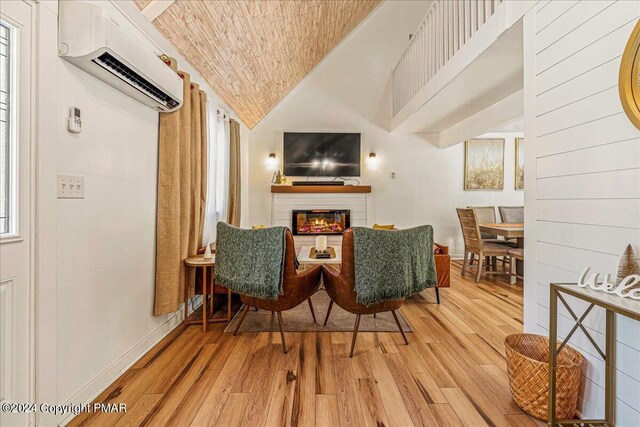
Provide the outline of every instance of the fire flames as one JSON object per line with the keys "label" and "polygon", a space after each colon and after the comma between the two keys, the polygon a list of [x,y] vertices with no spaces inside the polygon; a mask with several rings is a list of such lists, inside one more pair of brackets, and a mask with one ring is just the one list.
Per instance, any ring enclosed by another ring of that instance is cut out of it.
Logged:
{"label": "fire flames", "polygon": [[298,221],[298,232],[303,233],[315,234],[330,233],[340,233],[344,231],[344,225],[339,222],[334,220],[330,222],[325,218],[314,218],[307,221],[301,220]]}

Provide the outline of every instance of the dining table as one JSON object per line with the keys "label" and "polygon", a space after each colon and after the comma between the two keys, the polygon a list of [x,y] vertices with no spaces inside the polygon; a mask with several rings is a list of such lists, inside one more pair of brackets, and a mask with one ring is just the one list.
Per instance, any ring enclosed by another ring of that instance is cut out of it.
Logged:
{"label": "dining table", "polygon": [[[481,232],[504,237],[506,239],[511,239],[515,238],[517,243],[517,248],[524,248],[524,223],[481,223],[479,226]],[[516,270],[519,275],[524,275],[524,262],[516,259]]]}

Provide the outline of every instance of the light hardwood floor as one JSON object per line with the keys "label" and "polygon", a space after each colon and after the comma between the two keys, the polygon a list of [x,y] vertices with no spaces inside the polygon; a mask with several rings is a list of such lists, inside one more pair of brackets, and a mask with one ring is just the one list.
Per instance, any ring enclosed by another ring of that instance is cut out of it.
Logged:
{"label": "light hardwood floor", "polygon": [[411,345],[403,345],[400,333],[359,333],[354,358],[347,358],[351,333],[287,333],[288,354],[282,354],[279,333],[245,333],[235,337],[223,331],[225,324],[216,324],[204,335],[199,326],[179,327],[128,370],[98,398],[98,402],[122,402],[127,404],[127,412],[116,414],[82,414],[71,421],[72,426],[142,425],[199,426],[390,426],[542,426],[546,424],[526,416],[513,402],[509,391],[503,342],[506,335],[522,331],[523,296],[521,283],[509,285],[507,279],[496,277],[475,284],[470,276],[460,277],[460,263],[452,263],[452,287],[441,291],[442,304],[437,306],[432,289],[408,300],[401,310],[415,331],[407,336]]}

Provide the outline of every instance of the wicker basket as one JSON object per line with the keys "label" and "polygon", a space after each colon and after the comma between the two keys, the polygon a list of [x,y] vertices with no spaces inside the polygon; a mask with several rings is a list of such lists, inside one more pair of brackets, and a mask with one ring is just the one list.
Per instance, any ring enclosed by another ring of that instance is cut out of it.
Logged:
{"label": "wicker basket", "polygon": [[[549,362],[549,339],[543,336],[531,334],[515,334],[506,337],[505,342],[510,389],[516,404],[525,412],[541,420],[548,420]],[[583,373],[584,359],[581,354],[569,346],[565,346],[557,357],[556,382],[556,415],[558,419],[572,419],[576,412],[578,392]]]}

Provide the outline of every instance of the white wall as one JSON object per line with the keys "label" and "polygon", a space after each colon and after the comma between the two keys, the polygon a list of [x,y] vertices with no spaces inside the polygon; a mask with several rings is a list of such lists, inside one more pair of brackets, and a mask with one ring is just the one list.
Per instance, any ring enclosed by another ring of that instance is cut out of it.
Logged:
{"label": "white wall", "polygon": [[[265,163],[268,153],[275,152],[282,159],[283,131],[362,132],[363,165],[361,183],[372,185],[367,218],[369,225],[377,222],[405,227],[427,223],[434,226],[436,240],[450,246],[453,254],[462,254],[462,242],[455,208],[470,205],[523,205],[524,192],[514,190],[514,137],[522,134],[506,134],[505,167],[505,190],[497,192],[463,192],[464,144],[445,149],[438,149],[429,142],[428,136],[387,131],[391,114],[390,80],[391,70],[406,44],[409,32],[418,25],[428,6],[428,2],[385,2],[326,58],[265,118],[250,133],[250,209],[249,224],[270,224],[271,199],[270,182],[273,171]],[[366,166],[365,160],[370,152],[375,152],[379,161],[378,167],[374,169]],[[394,180],[389,178],[389,171],[397,172]]]}
{"label": "white wall", "polygon": [[[640,133],[626,118],[618,97],[618,71],[624,46],[640,14],[640,2],[583,1],[560,2],[540,2],[525,18],[525,62],[525,128],[527,132],[527,164],[534,163],[536,168],[526,169],[535,175],[535,191],[531,193],[532,203],[526,203],[527,217],[537,220],[526,224],[529,243],[527,268],[526,303],[534,302],[532,315],[526,317],[526,329],[548,333],[549,282],[575,282],[580,271],[588,265],[600,273],[615,273],[622,252],[629,242],[640,254]],[[640,323],[618,315],[617,386],[617,426],[640,426]],[[604,365],[581,331],[570,342],[589,360],[581,412],[588,418],[601,417],[604,411]],[[586,323],[597,342],[604,348],[604,311],[594,309]],[[566,309],[561,311],[559,333],[563,338],[573,324]],[[574,308],[580,315],[586,306],[571,299]]]}
{"label": "white wall", "polygon": [[[92,399],[181,320],[181,313],[154,317],[155,250],[158,114],[63,60],[57,57],[57,2],[49,1],[40,4],[38,68],[46,71],[40,75],[38,95],[42,118],[39,124],[39,217],[48,227],[41,230],[38,259],[55,259],[55,267],[47,263],[38,273],[44,278],[39,283],[39,395],[44,397],[44,402],[79,403]],[[55,174],[83,175],[85,180],[85,198],[81,200],[55,199]],[[204,82],[162,39],[159,44],[150,40],[159,37],[158,32],[149,34],[150,39],[136,36],[138,42],[147,46],[155,44],[178,59],[180,67],[191,73],[193,81]],[[66,131],[67,110],[72,105],[82,110],[82,134],[71,134]],[[241,134],[245,183],[247,179],[247,128],[241,125]],[[100,5],[112,13],[119,13],[116,7],[106,1]],[[211,102],[220,102],[212,90],[204,85]],[[44,425],[66,420],[40,419]],[[244,206],[246,219],[248,199],[245,186]],[[127,23],[122,27],[131,32],[134,24]],[[129,3],[131,13],[139,14],[134,5]]]}

